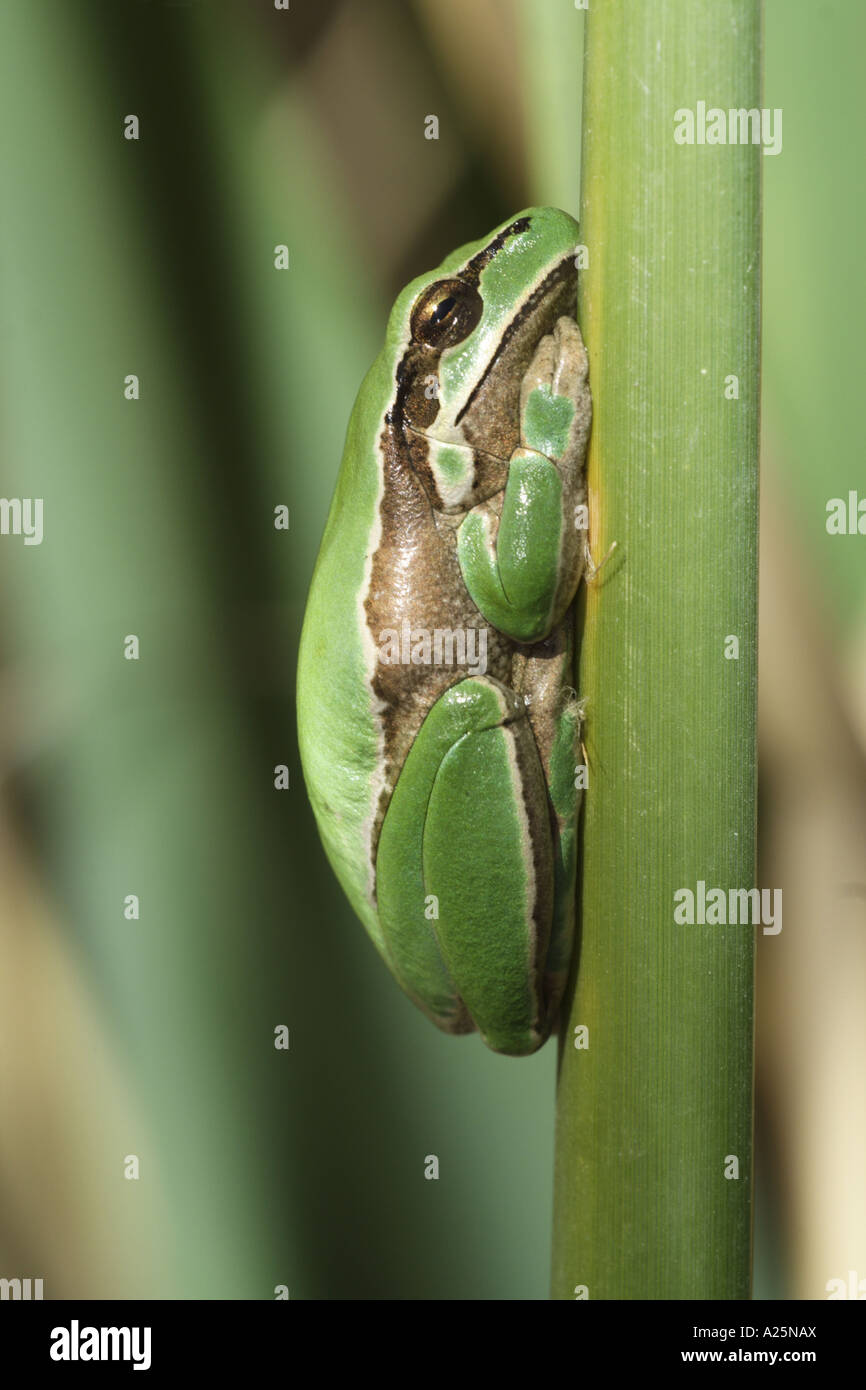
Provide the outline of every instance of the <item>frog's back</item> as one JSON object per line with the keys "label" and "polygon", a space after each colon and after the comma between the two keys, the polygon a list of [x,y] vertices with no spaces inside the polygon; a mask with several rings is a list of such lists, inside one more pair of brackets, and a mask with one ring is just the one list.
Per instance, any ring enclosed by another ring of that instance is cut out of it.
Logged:
{"label": "frog's back", "polygon": [[382,424],[370,415],[384,366],[381,356],[365,379],[352,413],[338,480],[309,593],[299,651],[297,692],[299,743],[306,784],[329,859],[351,903],[378,944],[382,943],[374,906],[370,839],[381,790],[376,779],[381,765],[380,735],[370,677],[374,653],[363,614],[379,521],[381,482],[377,443]]}

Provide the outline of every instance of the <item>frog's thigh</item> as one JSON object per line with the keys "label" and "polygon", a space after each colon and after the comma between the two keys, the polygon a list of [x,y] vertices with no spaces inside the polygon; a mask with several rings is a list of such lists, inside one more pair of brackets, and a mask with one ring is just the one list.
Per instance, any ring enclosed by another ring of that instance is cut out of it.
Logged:
{"label": "frog's thigh", "polygon": [[[571,687],[571,642],[551,661],[528,660],[521,690],[531,694],[530,717],[545,771],[554,818],[553,846],[555,895],[545,988],[549,1006],[553,1013],[557,1008],[565,986],[573,948],[577,845],[577,829],[581,792],[575,785],[577,769],[582,760],[580,749],[580,719],[578,703]],[[568,626],[574,620],[569,611]]]}
{"label": "frog's thigh", "polygon": [[545,778],[523,700],[491,677],[476,677],[453,686],[434,704],[415,740],[399,778],[384,821],[377,858],[377,888],[381,925],[394,966],[406,989],[443,1028],[457,1032],[475,1024],[490,1047],[508,1053],[531,1053],[545,1038],[546,1003],[538,994],[550,936],[554,877],[553,854]]}

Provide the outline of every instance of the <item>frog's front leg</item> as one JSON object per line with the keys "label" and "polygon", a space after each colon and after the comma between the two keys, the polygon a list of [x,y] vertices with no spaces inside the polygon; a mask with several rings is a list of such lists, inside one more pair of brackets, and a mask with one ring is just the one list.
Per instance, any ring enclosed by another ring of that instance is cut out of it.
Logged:
{"label": "frog's front leg", "polygon": [[405,990],[442,1029],[456,1034],[478,1028],[490,1048],[513,1055],[532,1053],[546,1039],[551,1021],[545,974],[554,909],[555,876],[552,825],[545,775],[523,698],[491,677],[477,676],[450,687],[431,707],[403,765],[383,823],[376,858],[376,892],[380,924],[393,968]]}
{"label": "frog's front leg", "polygon": [[516,641],[529,644],[547,635],[561,618],[574,596],[582,571],[585,530],[576,527],[576,508],[586,500],[583,464],[591,417],[587,356],[577,324],[570,317],[559,318],[552,333],[541,339],[521,384],[520,403],[521,445],[511,457],[505,491],[470,510],[458,530],[458,555],[467,591],[488,622]]}

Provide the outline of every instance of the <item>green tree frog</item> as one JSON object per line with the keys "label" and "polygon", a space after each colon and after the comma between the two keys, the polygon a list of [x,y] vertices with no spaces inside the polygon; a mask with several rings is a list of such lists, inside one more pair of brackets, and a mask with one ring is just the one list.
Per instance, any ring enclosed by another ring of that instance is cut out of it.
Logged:
{"label": "green tree frog", "polygon": [[382,349],[364,380],[349,422],[344,456],[309,595],[299,653],[298,698],[299,743],[308,791],[328,857],[352,905],[402,988],[439,1028],[456,1035],[478,1030],[488,1047],[511,1056],[533,1053],[552,1031],[572,949],[580,724],[574,682],[573,603],[583,568],[586,537],[585,453],[591,418],[587,357],[575,319],[578,229],[572,217],[554,208],[532,208],[448,256],[436,270],[411,281],[393,305]]}

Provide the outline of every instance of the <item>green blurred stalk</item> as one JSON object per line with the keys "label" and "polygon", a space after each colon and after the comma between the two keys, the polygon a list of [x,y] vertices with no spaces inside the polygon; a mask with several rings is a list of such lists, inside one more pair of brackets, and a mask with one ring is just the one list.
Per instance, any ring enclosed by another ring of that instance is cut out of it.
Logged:
{"label": "green blurred stalk", "polygon": [[[595,0],[586,27],[582,234],[591,258],[582,279],[579,317],[589,349],[595,412],[589,467],[593,552],[598,558],[615,539],[618,548],[589,591],[578,688],[587,701],[586,742],[590,769],[579,894],[581,934],[577,980],[561,1041],[556,1151],[553,1292],[559,1298],[624,1299],[749,1298],[750,1279],[753,963],[756,926],[676,925],[674,893],[682,888],[749,888],[754,884],[759,347],[760,147],[753,145],[675,144],[675,110],[688,107],[759,108],[761,23],[759,0],[649,0],[640,6]],[[725,398],[726,377],[738,377],[739,399]],[[738,637],[739,659],[725,659],[726,638]],[[574,1029],[587,1025],[589,1047],[576,1049]]]}
{"label": "green blurred stalk", "polygon": [[559,207],[576,216],[579,201],[580,171],[579,150],[575,150],[575,131],[580,128],[582,100],[581,60],[583,49],[585,12],[567,5],[538,4],[538,0],[514,0],[521,61],[522,97],[530,203]]}

